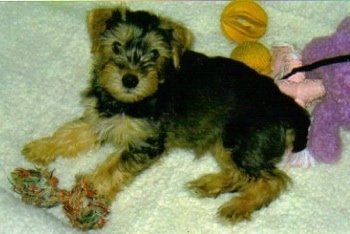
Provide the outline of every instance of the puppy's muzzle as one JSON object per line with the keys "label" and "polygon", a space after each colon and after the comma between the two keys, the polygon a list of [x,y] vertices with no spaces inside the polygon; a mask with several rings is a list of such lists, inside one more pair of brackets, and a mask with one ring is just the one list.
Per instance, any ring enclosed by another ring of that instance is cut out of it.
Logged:
{"label": "puppy's muzzle", "polygon": [[125,88],[132,89],[136,87],[138,85],[139,81],[137,77],[137,76],[131,74],[127,74],[122,77],[122,83]]}

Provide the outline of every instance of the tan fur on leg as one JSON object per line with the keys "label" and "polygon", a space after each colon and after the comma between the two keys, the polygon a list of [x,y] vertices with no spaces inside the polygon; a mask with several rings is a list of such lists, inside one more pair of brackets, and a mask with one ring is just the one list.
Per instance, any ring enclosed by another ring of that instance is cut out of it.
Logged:
{"label": "tan fur on leg", "polygon": [[84,152],[90,149],[98,143],[96,134],[93,130],[90,124],[86,123],[81,120],[77,120],[66,124],[59,128],[52,136],[33,141],[24,146],[22,152],[28,160],[37,163],[45,165],[55,160],[58,156],[71,157],[77,156],[79,153]]}
{"label": "tan fur on leg", "polygon": [[85,176],[88,183],[91,183],[94,189],[96,189],[99,195],[104,195],[109,201],[113,201],[115,198],[115,194],[122,189],[123,184],[127,184],[133,178],[132,174],[122,170],[120,167],[120,161],[122,152],[115,152],[108,157],[104,162],[95,169],[92,173]]}
{"label": "tan fur on leg", "polygon": [[233,191],[239,188],[242,184],[246,183],[246,176],[240,171],[238,169],[231,159],[231,155],[230,151],[224,148],[221,142],[218,142],[212,146],[210,150],[213,155],[214,155],[222,170],[218,173],[214,173],[205,175],[196,180],[188,183],[188,187],[201,197],[217,197],[220,193]]}
{"label": "tan fur on leg", "polygon": [[286,190],[290,179],[283,171],[276,169],[271,172],[262,172],[260,177],[256,178],[252,178],[251,181],[247,182],[240,190],[239,196],[233,198],[222,206],[219,210],[219,215],[224,218],[234,223],[241,221],[245,219],[250,219],[251,213],[259,209],[268,205],[279,196],[282,191]]}
{"label": "tan fur on leg", "polygon": [[109,201],[113,201],[116,197],[115,198],[116,193],[122,190],[123,186],[129,184],[133,179],[136,176],[155,162],[159,158],[150,159],[147,155],[141,154],[132,154],[126,151],[119,151],[112,154],[99,166],[98,166],[94,172],[85,176],[88,183],[92,184],[93,188],[97,190],[98,194],[105,196]]}
{"label": "tan fur on leg", "polygon": [[222,169],[219,173],[213,174],[207,174],[187,184],[189,188],[195,191],[196,194],[202,197],[217,197],[220,193],[236,191],[240,193],[239,195],[223,205],[219,210],[220,216],[234,223],[246,219],[250,218],[251,213],[267,205],[279,196],[281,192],[287,188],[290,179],[284,172],[277,169],[269,172],[263,171],[259,178],[251,178],[246,174],[239,170],[236,165],[232,160],[230,151],[224,148],[221,142],[218,142],[210,149]]}

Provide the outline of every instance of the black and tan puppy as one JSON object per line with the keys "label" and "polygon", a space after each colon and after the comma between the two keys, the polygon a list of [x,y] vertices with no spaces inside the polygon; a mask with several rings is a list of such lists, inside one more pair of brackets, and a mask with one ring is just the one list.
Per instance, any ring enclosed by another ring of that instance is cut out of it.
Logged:
{"label": "black and tan puppy", "polygon": [[35,163],[48,164],[59,156],[74,157],[81,153],[106,142],[115,145],[116,151],[91,174],[86,175],[87,181],[93,185],[99,193],[112,201],[123,186],[172,148],[177,147],[192,149],[198,157],[209,151],[216,159],[222,170],[216,174],[207,174],[187,185],[200,196],[216,197],[221,193],[234,191],[239,193],[219,209],[219,215],[234,222],[249,218],[252,212],[265,206],[278,197],[282,191],[286,189],[290,179],[285,173],[275,167],[286,150],[300,151],[305,147],[307,139],[309,120],[308,114],[290,98],[280,92],[271,79],[260,75],[243,64],[226,58],[218,57],[211,58],[189,50],[191,42],[191,36],[185,27],[168,19],[143,11],[132,11],[124,7],[110,9],[96,9],[89,12],[87,22],[92,45],[93,63],[91,84],[84,94],[86,109],[82,117],[64,125],[51,136],[31,142],[24,147],[23,152],[27,159]]}

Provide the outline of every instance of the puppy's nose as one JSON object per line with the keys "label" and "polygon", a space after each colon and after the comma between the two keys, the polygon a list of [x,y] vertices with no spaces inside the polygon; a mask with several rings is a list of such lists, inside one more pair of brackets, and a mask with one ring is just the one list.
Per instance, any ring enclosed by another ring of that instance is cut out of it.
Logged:
{"label": "puppy's nose", "polygon": [[138,83],[139,82],[137,77],[135,75],[129,74],[127,74],[122,77],[122,82],[124,87],[131,89],[136,87]]}

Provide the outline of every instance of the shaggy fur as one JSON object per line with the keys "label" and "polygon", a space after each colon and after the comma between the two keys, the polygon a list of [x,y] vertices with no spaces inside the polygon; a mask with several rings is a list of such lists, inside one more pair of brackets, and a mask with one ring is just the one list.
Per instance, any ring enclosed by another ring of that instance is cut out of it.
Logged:
{"label": "shaggy fur", "polygon": [[[349,64],[350,58],[350,17],[345,17],[338,26],[335,32],[330,35],[315,38],[308,43],[303,50],[302,55],[304,64],[310,64],[323,59],[329,59],[322,62],[325,64],[329,63],[330,58],[338,57],[338,59],[332,59],[339,64],[330,65],[321,67],[305,74],[307,79],[321,79],[327,94],[315,107],[312,113],[312,122],[309,135],[308,148],[315,159],[320,162],[329,163],[335,163],[340,159],[343,147],[343,143],[340,137],[340,129],[350,130],[350,101],[349,97],[350,87],[350,68]],[[342,57],[343,63],[339,63]]]}
{"label": "shaggy fur", "polygon": [[105,142],[115,145],[116,151],[112,154],[90,174],[86,175],[87,181],[93,185],[99,193],[112,201],[117,193],[137,175],[151,165],[171,148],[180,147],[193,150],[198,157],[209,151],[214,156],[221,168],[219,173],[206,175],[194,181],[188,183],[188,187],[201,196],[215,197],[224,192],[235,192],[239,193],[219,209],[219,214],[234,223],[249,218],[252,212],[265,206],[278,197],[287,187],[290,179],[285,173],[275,167],[286,150],[300,151],[305,147],[310,122],[307,113],[290,98],[281,93],[270,78],[262,76],[242,63],[221,57],[212,58],[189,50],[192,37],[185,27],[168,19],[143,11],[132,11],[124,7],[114,8],[95,9],[88,13],[87,24],[92,44],[93,64],[91,83],[83,96],[86,105],[86,109],[83,116],[64,125],[51,136],[31,142],[22,149],[27,159],[35,163],[48,164],[59,156],[73,157]]}

